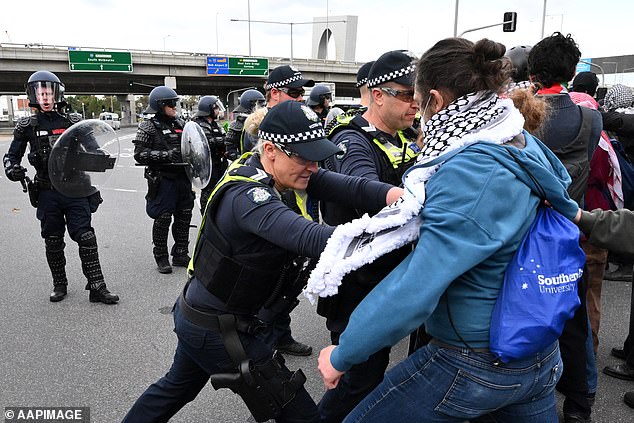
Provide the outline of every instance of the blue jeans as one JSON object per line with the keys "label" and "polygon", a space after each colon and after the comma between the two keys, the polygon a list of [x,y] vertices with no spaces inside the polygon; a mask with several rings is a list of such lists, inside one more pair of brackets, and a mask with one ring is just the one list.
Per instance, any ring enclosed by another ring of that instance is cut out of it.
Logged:
{"label": "blue jeans", "polygon": [[[234,371],[232,362],[218,333],[195,325],[184,318],[177,303],[174,310],[175,331],[178,337],[178,342],[172,366],[167,374],[149,387],[135,403],[123,420],[123,423],[151,423],[166,422],[184,406],[195,398],[207,383],[211,374]],[[295,397],[283,408],[281,416],[275,422],[318,422],[318,414],[316,405],[303,386],[297,392]],[[259,339],[250,335],[239,333],[239,337],[248,356],[255,363],[265,362],[272,357],[272,350]],[[212,404],[210,410],[214,409]]]}
{"label": "blue jeans", "polygon": [[527,359],[519,360],[506,364],[494,365],[495,357],[489,353],[472,353],[465,349],[459,350],[446,349],[433,344],[421,348],[387,373],[382,383],[359,404],[345,419],[344,423],[359,422],[461,422],[489,414],[497,422],[528,423],[558,423],[554,393],[555,385],[562,372],[562,365],[557,342],[543,352]]}

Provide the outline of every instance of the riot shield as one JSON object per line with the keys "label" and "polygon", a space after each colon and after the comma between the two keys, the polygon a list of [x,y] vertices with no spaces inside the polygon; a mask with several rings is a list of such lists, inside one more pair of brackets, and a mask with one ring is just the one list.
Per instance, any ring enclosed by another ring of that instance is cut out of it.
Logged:
{"label": "riot shield", "polygon": [[207,186],[211,177],[212,165],[208,141],[202,129],[197,123],[190,121],[185,124],[182,134],[181,141],[181,152],[183,160],[187,165],[185,168],[186,173],[193,185],[197,188],[201,189]]}
{"label": "riot shield", "polygon": [[114,168],[119,152],[119,140],[114,130],[104,121],[92,119],[78,122],[67,129],[57,140],[53,146],[50,155],[48,165],[49,178],[54,188],[61,193],[69,197],[75,198],[86,197],[95,193],[106,183],[112,173],[108,171]]}

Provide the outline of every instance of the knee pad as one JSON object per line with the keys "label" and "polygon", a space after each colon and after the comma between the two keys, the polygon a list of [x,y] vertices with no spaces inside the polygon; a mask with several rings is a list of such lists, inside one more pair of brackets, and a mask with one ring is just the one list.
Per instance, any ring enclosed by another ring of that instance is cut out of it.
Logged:
{"label": "knee pad", "polygon": [[153,221],[155,225],[161,228],[169,228],[170,225],[172,220],[172,216],[171,213],[164,213],[160,215]]}
{"label": "knee pad", "polygon": [[56,252],[63,251],[65,247],[64,236],[48,236],[44,238],[46,250],[50,252]]}
{"label": "knee pad", "polygon": [[78,241],[77,241],[80,247],[89,248],[97,246],[96,237],[93,231],[87,231],[82,234],[78,237]]}

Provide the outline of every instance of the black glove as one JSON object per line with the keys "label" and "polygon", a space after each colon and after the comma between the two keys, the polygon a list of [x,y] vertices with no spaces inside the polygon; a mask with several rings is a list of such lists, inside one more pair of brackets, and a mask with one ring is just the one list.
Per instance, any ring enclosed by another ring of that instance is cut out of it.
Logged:
{"label": "black glove", "polygon": [[181,163],[182,161],[182,156],[180,150],[175,148],[168,151],[168,158],[170,162],[175,163]]}
{"label": "black glove", "polygon": [[20,181],[24,180],[26,176],[27,169],[17,164],[16,164],[6,170],[6,174],[9,180],[17,182]]}

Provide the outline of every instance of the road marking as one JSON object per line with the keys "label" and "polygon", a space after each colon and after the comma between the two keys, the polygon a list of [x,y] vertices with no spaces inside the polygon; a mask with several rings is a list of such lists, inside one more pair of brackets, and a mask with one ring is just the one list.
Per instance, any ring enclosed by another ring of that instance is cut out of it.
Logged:
{"label": "road marking", "polygon": [[128,192],[135,193],[140,192],[142,191],[136,190],[127,189],[115,188],[104,188],[104,190],[109,190],[123,192]]}

